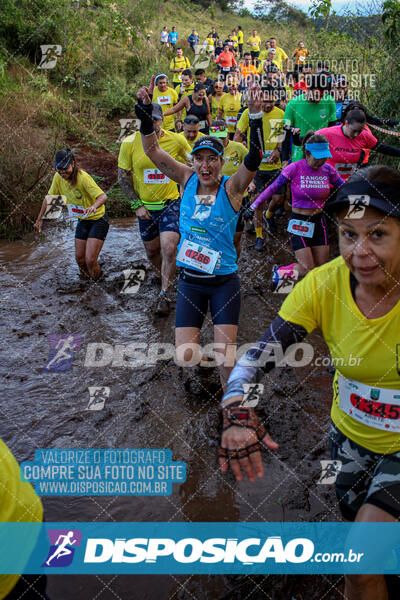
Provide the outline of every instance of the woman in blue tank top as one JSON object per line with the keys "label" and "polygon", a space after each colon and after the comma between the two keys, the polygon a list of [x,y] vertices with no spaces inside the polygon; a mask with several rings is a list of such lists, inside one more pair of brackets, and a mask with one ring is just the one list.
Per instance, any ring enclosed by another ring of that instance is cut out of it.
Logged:
{"label": "woman in blue tank top", "polygon": [[214,327],[215,361],[219,365],[221,382],[224,389],[234,363],[234,357],[226,355],[227,345],[235,344],[240,310],[240,284],[237,274],[236,253],[233,240],[244,191],[252,180],[261,161],[263,144],[262,129],[262,91],[255,83],[250,90],[248,103],[250,116],[250,150],[237,172],[230,177],[222,177],[221,172],[223,164],[223,144],[214,137],[205,136],[197,140],[193,148],[193,168],[178,162],[160,148],[153,130],[150,99],[147,88],[141,88],[138,93],[139,103],[135,106],[136,113],[141,122],[141,132],[144,151],[160,171],[179,184],[183,190],[180,212],[180,229],[181,239],[178,249],[177,264],[181,269],[178,286],[178,296],[176,314],[176,352],[178,361],[185,366],[197,364],[204,358],[200,349],[200,331],[209,309]]}

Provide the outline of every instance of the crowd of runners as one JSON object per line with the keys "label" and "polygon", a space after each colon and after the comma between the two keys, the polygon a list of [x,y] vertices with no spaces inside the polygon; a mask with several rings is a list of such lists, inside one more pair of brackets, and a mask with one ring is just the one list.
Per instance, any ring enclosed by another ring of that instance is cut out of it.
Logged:
{"label": "crowd of runners", "polygon": [[[303,41],[288,55],[273,36],[263,43],[256,30],[246,36],[240,26],[221,39],[213,27],[203,42],[194,28],[189,36],[186,57],[175,27],[163,29],[160,42],[174,50],[168,73],[158,72],[139,91],[135,112],[141,128],[122,141],[118,163],[118,180],[136,215],[147,258],[162,282],[154,311],[162,316],[171,313],[173,299],[171,290],[179,268],[176,308],[176,350],[178,358],[188,362],[200,348],[200,331],[209,310],[214,328],[215,355],[220,354],[223,429],[219,457],[222,472],[230,468],[239,481],[245,473],[251,482],[263,475],[260,448],[276,451],[278,447],[267,432],[254,407],[247,403],[245,390],[275,365],[270,359],[278,347],[284,352],[319,327],[333,358],[341,358],[346,366],[350,355],[360,358],[356,365],[340,367],[334,375],[330,439],[332,459],[344,465],[336,480],[337,497],[344,519],[370,522],[400,519],[400,213],[400,173],[386,166],[369,166],[370,152],[400,158],[400,146],[381,143],[375,133],[399,126],[389,115],[375,116],[350,93],[345,73],[332,73],[325,62],[314,63]],[[293,255],[291,264],[274,266],[270,293],[283,281],[292,284],[278,314],[258,342],[232,367],[223,362],[224,349],[236,343],[241,305],[238,263],[244,229],[255,236],[254,251],[266,254],[282,246],[276,214],[282,214]],[[107,197],[90,176],[81,169],[68,148],[56,152],[54,177],[48,195],[65,195],[70,211],[78,217],[75,238],[76,260],[82,277],[98,281],[102,274],[97,260],[109,228],[105,207]],[[346,600],[386,600],[387,590],[383,575],[348,575],[345,586]],[[328,229],[338,230],[339,254],[334,257],[328,243]],[[35,225],[40,232],[48,201],[46,197]],[[195,67],[199,54],[209,67]],[[210,77],[217,65],[218,76]]]}

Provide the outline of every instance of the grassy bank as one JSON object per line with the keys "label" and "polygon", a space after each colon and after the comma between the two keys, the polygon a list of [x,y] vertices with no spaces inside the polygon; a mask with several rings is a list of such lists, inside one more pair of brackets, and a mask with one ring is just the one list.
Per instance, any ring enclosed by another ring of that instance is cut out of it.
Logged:
{"label": "grassy bank", "polygon": [[[202,41],[214,25],[222,38],[240,23],[246,38],[255,27],[264,41],[273,34],[288,54],[292,52],[300,39],[304,39],[313,57],[338,60],[338,71],[345,72],[344,61],[355,61],[357,71],[378,73],[378,77],[387,90],[384,96],[371,89],[362,90],[362,97],[373,108],[390,115],[393,92],[393,74],[388,76],[388,54],[383,45],[370,37],[366,43],[354,41],[347,33],[315,33],[311,26],[301,27],[295,23],[275,24],[223,11],[215,7],[204,9],[190,2],[171,0],[156,5],[148,0],[120,0],[116,10],[104,1],[93,1],[89,9],[82,1],[78,10],[67,0],[37,0],[35,9],[49,12],[49,16],[40,16],[27,2],[24,14],[18,19],[10,12],[0,33],[0,184],[2,199],[0,214],[0,237],[17,237],[32,229],[33,219],[52,178],[52,160],[55,150],[71,140],[83,142],[87,151],[112,153],[114,159],[118,152],[119,118],[131,117],[137,88],[148,82],[152,73],[159,71],[168,72],[172,51],[160,47],[159,35],[163,26],[176,26],[186,55],[192,57],[186,39],[192,27],[196,27]],[[40,44],[60,44],[63,50],[52,70],[37,69],[40,59]],[[130,214],[116,185],[111,188],[111,214]],[[6,6],[17,0],[5,0]]]}

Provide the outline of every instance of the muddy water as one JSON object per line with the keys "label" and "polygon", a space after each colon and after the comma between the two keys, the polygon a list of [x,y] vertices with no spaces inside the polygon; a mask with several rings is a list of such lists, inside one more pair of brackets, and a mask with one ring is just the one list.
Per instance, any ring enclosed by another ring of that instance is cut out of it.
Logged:
{"label": "muddy water", "polygon": [[[100,258],[105,276],[101,283],[88,283],[79,280],[73,257],[73,229],[65,224],[48,225],[43,240],[33,238],[28,242],[0,243],[3,288],[2,301],[2,371],[4,376],[0,406],[2,418],[1,435],[19,460],[32,460],[36,448],[167,448],[172,450],[173,459],[187,461],[187,482],[175,485],[170,497],[44,497],[46,521],[221,521],[338,520],[332,487],[317,485],[321,459],[328,458],[327,437],[331,377],[326,368],[282,369],[265,378],[266,393],[260,409],[268,416],[268,427],[281,448],[275,453],[265,453],[263,459],[266,475],[257,485],[235,482],[231,476],[221,476],[217,468],[216,456],[219,423],[218,404],[220,393],[216,369],[178,368],[171,359],[148,368],[84,367],[88,343],[173,342],[174,315],[166,319],[155,318],[152,310],[158,291],[158,282],[149,270],[134,219],[114,220]],[[269,598],[335,598],[334,589],[341,579],[302,577],[255,577],[91,576],[51,576],[49,580],[49,594],[54,600],[75,599],[185,599],[260,598],[267,590]],[[270,293],[268,285],[272,264],[289,259],[285,251],[269,247],[269,254],[256,255],[249,249],[255,238],[244,236],[244,252],[238,265],[242,283],[242,310],[238,343],[254,342],[278,310],[283,297]],[[48,334],[81,334],[82,342],[71,370],[64,373],[42,372],[49,353]],[[140,266],[146,270],[145,280],[136,295],[120,294],[123,281],[122,270]],[[110,396],[102,411],[86,411],[90,386],[110,387]],[[310,339],[319,354],[327,355],[322,339],[313,335]],[[211,341],[212,329],[208,319],[202,335],[203,344]]]}

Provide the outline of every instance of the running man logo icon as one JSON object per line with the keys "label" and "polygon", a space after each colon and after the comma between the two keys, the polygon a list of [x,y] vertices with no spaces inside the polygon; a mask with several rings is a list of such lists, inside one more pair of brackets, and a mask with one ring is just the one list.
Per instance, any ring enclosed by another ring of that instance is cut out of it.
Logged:
{"label": "running man logo icon", "polygon": [[191,218],[203,221],[209,218],[211,214],[211,210],[216,201],[216,196],[210,195],[195,195],[196,208]]}
{"label": "running man logo icon", "polygon": [[58,57],[62,54],[62,45],[41,45],[40,48],[41,48],[42,56],[39,65],[36,67],[39,69],[53,69],[56,65]]}
{"label": "running man logo icon", "polygon": [[322,485],[330,485],[334,484],[339,473],[342,467],[342,461],[338,460],[320,460],[321,468],[321,474],[317,484]]}
{"label": "running man logo icon", "polygon": [[72,367],[75,356],[75,352],[79,350],[81,345],[81,334],[53,334],[48,336],[50,347],[48,360],[42,372],[62,372],[69,371]]}
{"label": "running man logo icon", "polygon": [[140,119],[120,119],[119,121],[121,129],[118,139],[118,142],[122,143],[125,139],[125,138],[139,130],[140,126]]}
{"label": "running man logo icon", "polygon": [[269,119],[270,129],[268,137],[265,141],[267,143],[281,143],[284,139],[285,135],[284,130],[284,124],[283,119]]}
{"label": "running man logo icon", "polygon": [[82,534],[80,530],[71,530],[49,529],[47,532],[50,542],[50,546],[47,558],[41,567],[67,567],[72,563],[74,556],[75,548],[81,546]]}
{"label": "running man logo icon", "polygon": [[370,196],[366,195],[349,195],[349,208],[347,213],[345,217],[346,218],[358,219],[363,218],[365,212],[365,208],[369,206],[370,200]]}
{"label": "running man logo icon", "polygon": [[109,398],[110,392],[110,387],[89,387],[88,389],[90,397],[88,403],[86,410],[96,411],[101,410],[104,408],[106,400]]}
{"label": "running man logo icon", "polygon": [[129,269],[123,271],[124,279],[124,283],[122,288],[120,292],[122,294],[133,294],[137,293],[139,289],[141,284],[145,278],[145,271],[142,269]]}
{"label": "running man logo icon", "polygon": [[66,205],[66,197],[63,195],[45,195],[46,205],[46,209],[42,219],[57,219],[61,216],[62,210]]}
{"label": "running man logo icon", "polygon": [[264,390],[264,384],[254,383],[252,384],[243,384],[244,394],[244,400],[242,404],[243,406],[252,408],[258,405],[259,400]]}
{"label": "running man logo icon", "polygon": [[288,294],[292,290],[294,286],[297,281],[298,275],[298,271],[294,270],[292,276],[288,273],[284,273],[283,276],[279,277],[279,280],[273,292],[273,293]]}
{"label": "running man logo icon", "polygon": [[198,47],[199,49],[198,53],[197,53],[193,62],[192,69],[207,69],[210,63],[211,57],[211,55],[208,55],[203,47]]}

